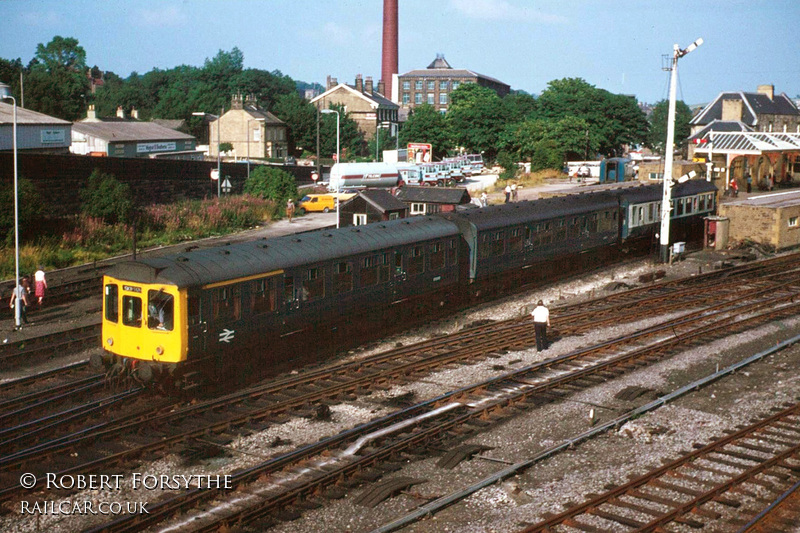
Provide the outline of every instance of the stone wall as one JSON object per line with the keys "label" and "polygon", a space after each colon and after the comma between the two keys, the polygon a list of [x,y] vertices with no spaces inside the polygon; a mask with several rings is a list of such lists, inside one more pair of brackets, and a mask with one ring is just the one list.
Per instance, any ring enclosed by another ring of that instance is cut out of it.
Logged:
{"label": "stone wall", "polygon": [[731,244],[745,240],[749,240],[774,247],[777,249],[782,247],[778,237],[778,227],[780,216],[779,212],[776,208],[750,206],[733,203],[720,203],[719,208],[719,215],[730,218],[729,240]]}
{"label": "stone wall", "polygon": [[[87,179],[95,169],[114,175],[116,179],[129,185],[137,204],[144,205],[169,203],[183,199],[199,199],[217,196],[217,184],[210,179],[210,171],[218,166],[214,161],[165,160],[132,158],[110,158],[68,155],[24,154],[19,153],[19,175],[32,181],[43,198],[48,212],[56,216],[75,214],[80,211],[80,191]],[[222,163],[222,175],[230,177],[233,193],[241,193],[246,179],[247,165],[239,163]],[[0,183],[4,186],[13,182],[13,155],[3,151],[0,155]],[[315,167],[284,166],[279,167],[294,175],[298,184],[311,183],[310,176]]]}

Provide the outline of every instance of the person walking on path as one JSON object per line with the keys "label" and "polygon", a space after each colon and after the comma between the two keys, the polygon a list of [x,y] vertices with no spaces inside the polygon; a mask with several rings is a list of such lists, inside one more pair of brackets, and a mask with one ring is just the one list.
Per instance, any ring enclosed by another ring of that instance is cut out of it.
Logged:
{"label": "person walking on path", "polygon": [[738,186],[737,182],[735,178],[732,178],[730,182],[730,186],[732,193],[734,197],[738,197]]}
{"label": "person walking on path", "polygon": [[536,307],[531,314],[533,318],[536,338],[537,352],[538,352],[548,349],[547,334],[547,327],[550,326],[549,311],[547,307],[545,307],[543,301],[539,300]]}
{"label": "person walking on path", "polygon": [[295,208],[294,203],[291,198],[287,200],[286,211],[287,216],[290,223],[292,222],[292,219],[294,214]]}
{"label": "person walking on path", "polygon": [[505,203],[509,203],[511,195],[512,190],[510,184],[507,184],[504,190],[505,196]]}
{"label": "person walking on path", "polygon": [[34,275],[34,279],[35,285],[34,289],[35,291],[35,295],[37,299],[38,307],[41,308],[43,300],[47,286],[45,274],[42,265],[39,265],[37,270]]}
{"label": "person walking on path", "polygon": [[518,197],[518,187],[516,183],[514,181],[511,186],[511,198],[512,202],[516,202]]}
{"label": "person walking on path", "polygon": [[[13,310],[15,305],[19,305],[20,318],[24,324],[28,324],[27,311],[28,299],[26,290],[21,282],[14,290],[11,297],[9,307]],[[15,326],[14,330],[17,330],[15,322]],[[20,330],[22,326],[20,323]]]}
{"label": "person walking on path", "polygon": [[480,198],[480,202],[482,207],[487,207],[488,203],[488,194],[484,190],[481,194]]}

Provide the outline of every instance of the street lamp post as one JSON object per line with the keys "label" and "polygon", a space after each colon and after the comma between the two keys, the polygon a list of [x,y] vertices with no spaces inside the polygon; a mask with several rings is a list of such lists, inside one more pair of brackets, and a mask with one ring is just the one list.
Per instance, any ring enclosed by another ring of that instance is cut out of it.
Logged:
{"label": "street lamp post", "polygon": [[247,177],[249,180],[250,174],[250,129],[249,124],[254,121],[259,122],[265,122],[265,118],[254,118],[252,119],[248,119],[246,124],[247,134]]}
{"label": "street lamp post", "polygon": [[193,112],[192,115],[197,116],[207,116],[214,117],[217,122],[217,175],[218,195],[218,199],[221,195],[221,183],[222,179],[221,170],[221,156],[220,143],[221,117],[224,113],[224,107],[222,107],[220,115],[216,116],[212,114],[203,112]]}
{"label": "street lamp post", "polygon": [[[0,99],[10,99],[13,103],[13,121],[12,136],[13,158],[14,208],[15,254],[15,283],[14,288],[15,294],[20,285],[19,280],[19,235],[18,192],[18,170],[17,129],[17,108],[16,99],[10,93],[10,87],[4,83],[0,83]],[[21,325],[21,311],[22,301],[18,296],[15,306],[15,328],[19,329]]]}
{"label": "street lamp post", "polygon": [[667,142],[665,152],[665,161],[663,183],[663,191],[661,211],[660,240],[660,258],[663,263],[669,262],[669,243],[670,221],[672,176],[674,144],[676,97],[677,67],[678,59],[693,51],[704,42],[701,37],[694,42],[685,49],[681,50],[678,44],[674,45],[670,68],[671,72],[669,96]]}
{"label": "street lamp post", "polygon": [[[329,114],[335,113],[337,118],[337,140],[336,144],[337,148],[337,153],[336,164],[340,163],[340,114],[338,110],[330,109],[323,109],[320,113]],[[340,226],[340,214],[339,205],[340,207],[339,188],[340,184],[341,183],[337,182],[337,187],[336,208],[337,216],[336,227],[339,228]]]}

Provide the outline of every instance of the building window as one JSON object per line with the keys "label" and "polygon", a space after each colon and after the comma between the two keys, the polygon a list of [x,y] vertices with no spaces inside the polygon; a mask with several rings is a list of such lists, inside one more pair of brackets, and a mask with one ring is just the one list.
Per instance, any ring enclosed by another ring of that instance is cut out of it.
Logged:
{"label": "building window", "polygon": [[447,103],[447,94],[445,93],[440,93],[439,98],[439,104],[442,105],[446,105]]}
{"label": "building window", "polygon": [[363,225],[367,224],[367,215],[365,214],[354,214],[353,217],[353,225],[356,226]]}
{"label": "building window", "polygon": [[427,96],[427,102],[429,105],[433,105],[434,103],[434,94],[432,93],[428,93]]}
{"label": "building window", "polygon": [[410,214],[415,215],[424,215],[425,213],[425,204],[423,203],[412,203],[411,206]]}
{"label": "building window", "polygon": [[406,92],[407,93],[403,93],[403,95],[402,100],[403,104],[408,104],[410,101],[410,94]]}
{"label": "building window", "polygon": [[416,90],[421,91],[423,88],[423,84],[422,80],[416,80],[415,84],[415,88]]}
{"label": "building window", "polygon": [[435,88],[435,81],[431,81],[433,80],[427,82],[427,90],[429,91],[433,91]]}
{"label": "building window", "polygon": [[452,84],[452,89],[455,90],[459,87],[460,83],[459,81],[453,81]]}
{"label": "building window", "polygon": [[422,104],[422,93],[415,93],[415,104]]}
{"label": "building window", "polygon": [[790,228],[794,228],[798,227],[798,217],[790,217],[788,221],[788,225]]}
{"label": "building window", "polygon": [[439,87],[440,91],[446,91],[448,88],[448,81],[440,81]]}
{"label": "building window", "polygon": [[403,81],[403,90],[407,91],[410,90],[410,81]]}

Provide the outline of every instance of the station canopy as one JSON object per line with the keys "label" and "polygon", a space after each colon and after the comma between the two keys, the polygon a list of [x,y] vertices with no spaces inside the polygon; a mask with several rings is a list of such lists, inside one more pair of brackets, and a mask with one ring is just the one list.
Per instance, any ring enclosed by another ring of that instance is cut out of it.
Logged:
{"label": "station canopy", "polygon": [[768,152],[800,151],[800,133],[776,132],[709,132],[702,137],[703,142],[696,147],[695,152],[710,153],[733,153],[743,155],[752,154],[756,155]]}

